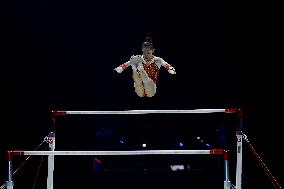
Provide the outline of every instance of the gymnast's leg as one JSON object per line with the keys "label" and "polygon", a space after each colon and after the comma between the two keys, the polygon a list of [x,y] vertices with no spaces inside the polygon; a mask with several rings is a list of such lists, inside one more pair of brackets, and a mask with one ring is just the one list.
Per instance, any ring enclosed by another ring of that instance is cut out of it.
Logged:
{"label": "gymnast's leg", "polygon": [[148,75],[144,69],[142,69],[140,70],[140,74],[141,80],[142,80],[146,95],[148,96],[146,97],[153,97],[155,95],[156,91],[156,85],[152,79],[148,77]]}
{"label": "gymnast's leg", "polygon": [[136,94],[140,97],[143,97],[144,96],[144,92],[145,92],[142,80],[140,76],[140,73],[136,71],[133,71],[133,75],[132,76],[134,81],[134,85]]}

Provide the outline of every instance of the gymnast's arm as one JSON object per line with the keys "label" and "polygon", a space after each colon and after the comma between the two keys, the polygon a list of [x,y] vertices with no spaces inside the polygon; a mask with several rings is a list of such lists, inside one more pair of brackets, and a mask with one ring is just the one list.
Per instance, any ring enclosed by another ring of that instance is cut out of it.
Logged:
{"label": "gymnast's arm", "polygon": [[123,64],[122,64],[116,68],[114,70],[118,72],[119,73],[120,73],[129,66],[131,65],[133,70],[135,71],[137,69],[138,65],[138,64],[142,62],[142,57],[141,55],[137,55],[135,56],[131,56],[130,60],[127,62]]}
{"label": "gymnast's arm", "polygon": [[128,61],[127,62],[122,64],[114,69],[117,73],[120,73],[128,67],[131,63],[132,62]]}
{"label": "gymnast's arm", "polygon": [[169,63],[165,62],[162,58],[159,58],[159,61],[161,65],[162,66],[166,68],[170,74],[176,74],[174,67],[172,67]]}

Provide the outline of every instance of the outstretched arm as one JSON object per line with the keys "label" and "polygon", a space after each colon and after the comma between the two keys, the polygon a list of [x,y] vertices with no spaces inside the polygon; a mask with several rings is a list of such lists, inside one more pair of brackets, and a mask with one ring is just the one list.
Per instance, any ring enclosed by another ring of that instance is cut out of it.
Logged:
{"label": "outstretched arm", "polygon": [[122,64],[114,69],[116,72],[120,73],[130,65],[130,61],[125,62],[127,63]]}
{"label": "outstretched arm", "polygon": [[122,64],[116,68],[114,70],[118,72],[119,73],[120,73],[129,66],[131,65],[133,70],[136,71],[136,70],[138,66],[138,64],[142,62],[142,59],[141,55],[139,55],[133,56],[135,55],[131,56],[130,60],[127,62],[123,64]]}
{"label": "outstretched arm", "polygon": [[170,74],[176,74],[174,67],[172,67],[169,63],[165,62],[161,57],[160,62],[161,60],[161,65],[167,69]]}

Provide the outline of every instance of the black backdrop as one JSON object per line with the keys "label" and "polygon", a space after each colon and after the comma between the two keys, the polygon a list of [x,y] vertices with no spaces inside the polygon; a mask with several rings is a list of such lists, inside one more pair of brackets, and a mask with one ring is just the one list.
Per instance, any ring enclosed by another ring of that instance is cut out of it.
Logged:
{"label": "black backdrop", "polygon": [[[9,149],[33,149],[49,131],[49,111],[53,109],[84,110],[164,109],[181,109],[239,107],[244,109],[245,117],[245,130],[252,139],[263,158],[267,160],[273,172],[280,173],[280,159],[275,149],[281,147],[277,133],[282,114],[275,112],[274,105],[282,103],[278,89],[273,87],[279,80],[275,75],[269,76],[271,69],[269,65],[262,69],[261,61],[266,60],[267,48],[263,22],[261,17],[246,15],[252,10],[248,8],[238,9],[245,12],[236,11],[234,6],[226,7],[223,1],[193,1],[187,2],[143,1],[63,1],[42,0],[38,1],[23,1],[9,2],[3,6],[3,60],[1,64],[2,96],[1,102],[3,107],[1,130],[1,181],[6,179],[6,160],[5,151]],[[171,76],[162,68],[158,80],[158,92],[154,98],[138,98],[134,92],[130,69],[119,75],[112,71],[116,66],[128,60],[131,55],[140,53],[140,47],[146,35],[152,35],[156,50],[156,55],[162,57],[176,68],[177,75]],[[263,186],[273,188],[268,179],[247,147],[246,152],[245,183],[249,188]]]}

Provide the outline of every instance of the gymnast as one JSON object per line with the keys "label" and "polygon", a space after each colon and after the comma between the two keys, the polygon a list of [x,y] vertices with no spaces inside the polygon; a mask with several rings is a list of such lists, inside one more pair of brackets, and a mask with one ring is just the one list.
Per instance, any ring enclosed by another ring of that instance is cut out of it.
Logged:
{"label": "gymnast", "polygon": [[167,69],[170,74],[176,74],[174,67],[173,67],[161,58],[154,55],[154,46],[150,37],[147,37],[145,41],[142,45],[142,49],[143,55],[139,55],[131,56],[130,60],[123,64],[122,64],[114,69],[117,73],[122,73],[122,71],[126,69],[129,66],[131,66],[133,71],[133,75],[132,75],[134,82],[134,86],[136,94],[140,97],[153,97],[156,93],[156,88],[157,88],[156,84],[159,70],[161,66],[162,66]]}

